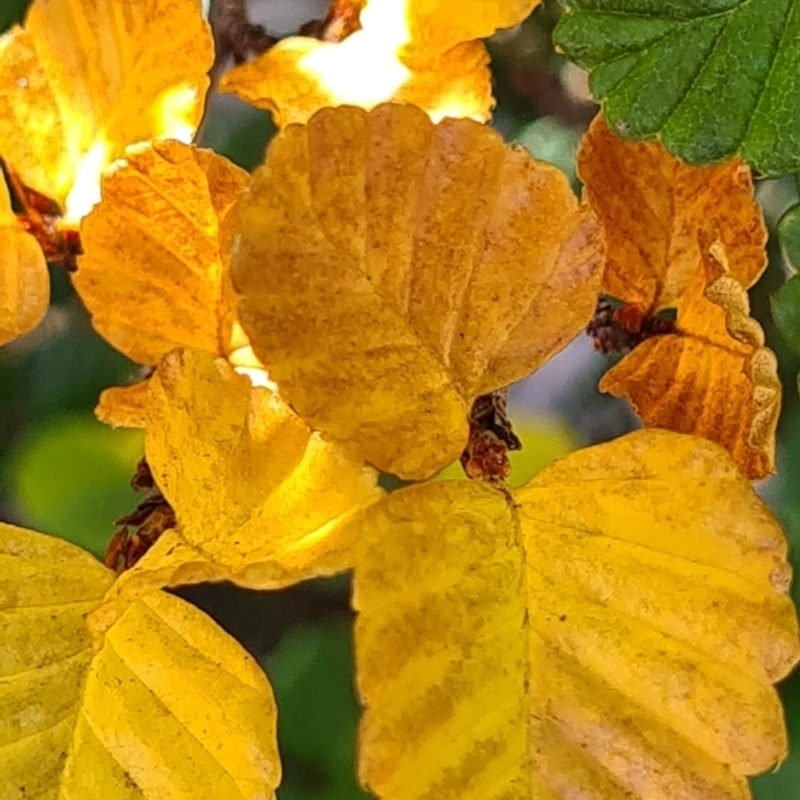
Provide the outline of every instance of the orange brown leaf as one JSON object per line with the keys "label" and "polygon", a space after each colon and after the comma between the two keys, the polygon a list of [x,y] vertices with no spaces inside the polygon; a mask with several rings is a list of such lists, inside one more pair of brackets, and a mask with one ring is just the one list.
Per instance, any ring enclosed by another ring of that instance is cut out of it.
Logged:
{"label": "orange brown leaf", "polygon": [[176,138],[189,142],[201,117],[208,81],[206,75],[213,61],[213,48],[209,28],[202,18],[200,0],[158,0],[121,4],[115,0],[35,0],[28,11],[24,27],[16,27],[0,41],[0,151],[25,184],[66,207],[67,217],[74,223],[99,199],[99,179],[103,169],[122,154],[128,145],[153,139]]}
{"label": "orange brown leaf", "polygon": [[578,156],[578,173],[584,184],[584,197],[600,219],[606,235],[607,251],[602,291],[650,313],[674,306],[688,286],[702,257],[698,241],[700,233],[719,238],[730,262],[730,276],[747,289],[756,281],[767,265],[765,247],[767,235],[759,206],[753,199],[753,186],[749,168],[738,158],[717,166],[697,167],[687,165],[669,154],[659,142],[632,142],[624,140],[612,133],[602,115],[598,114],[583,138]]}
{"label": "orange brown leaf", "polygon": [[273,141],[266,160],[240,203],[241,236],[231,264],[234,281],[241,293],[240,320],[257,354],[289,403],[314,428],[356,445],[375,466],[407,477],[424,478],[454,460],[462,453],[468,437],[468,412],[474,399],[529,375],[575,336],[593,314],[602,257],[602,240],[592,213],[578,205],[564,175],[551,166],[533,161],[525,152],[505,145],[496,133],[469,120],[445,120],[435,127],[420,109],[385,104],[368,113],[356,108],[325,109],[305,126],[290,126]]}
{"label": "orange brown leaf", "polygon": [[675,333],[650,338],[638,346],[607,373],[600,382],[600,389],[629,399],[646,426],[659,427],[709,438],[727,448],[744,475],[752,479],[762,478],[774,471],[775,435],[780,407],[781,391],[775,355],[764,344],[764,334],[758,323],[749,316],[749,303],[745,289],[729,271],[724,250],[719,241],[705,248],[703,262],[680,301]]}

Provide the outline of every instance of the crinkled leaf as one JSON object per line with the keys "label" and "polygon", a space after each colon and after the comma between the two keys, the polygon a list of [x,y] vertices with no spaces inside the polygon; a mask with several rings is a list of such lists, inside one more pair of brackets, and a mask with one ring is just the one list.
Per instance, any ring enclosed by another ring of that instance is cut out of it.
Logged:
{"label": "crinkled leaf", "polygon": [[228,254],[234,233],[235,215],[229,213],[247,181],[247,173],[217,154],[171,140],[127,151],[126,161],[103,177],[103,199],[81,224],[81,241],[84,249],[73,282],[92,316],[93,326],[112,344],[135,361],[152,365],[175,346],[189,346],[213,353],[228,354],[235,308],[228,273]]}
{"label": "crinkled leaf", "polygon": [[91,640],[84,618],[100,601],[112,582],[114,576],[86,552],[62,540],[0,523],[0,765],[0,798],[56,797],[81,701],[81,688],[93,654]]}
{"label": "crinkled leaf", "polygon": [[10,198],[4,181],[0,175],[0,346],[35,328],[43,318],[49,306],[50,286],[46,262],[41,248],[32,236],[20,229],[11,208]]}
{"label": "crinkled leaf", "polygon": [[[146,411],[146,456],[157,484],[177,514],[177,530],[167,532],[134,568],[122,575],[111,595],[127,597],[157,588],[214,580],[229,580],[249,588],[276,588],[318,575],[329,574],[352,566],[352,542],[342,535],[351,512],[380,496],[374,471],[351,458],[343,447],[326,442],[303,423],[270,389],[252,387],[247,378],[236,374],[227,361],[194,351],[174,351],[161,364],[150,382]],[[116,612],[112,606],[108,613],[111,619]]]}
{"label": "crinkled leaf", "polygon": [[760,208],[753,198],[753,186],[749,168],[737,159],[714,167],[692,167],[671,156],[659,142],[639,143],[626,142],[612,133],[602,115],[598,114],[582,140],[577,163],[579,176],[584,183],[585,198],[602,223],[606,237],[607,257],[602,286],[604,292],[652,312],[675,305],[694,275],[701,257],[698,233],[708,232],[722,241],[728,254],[732,276],[746,287],[751,286],[765,269],[767,261],[765,246],[767,235]]}
{"label": "crinkled leaf", "polygon": [[478,798],[542,798],[742,800],[748,796],[745,775],[763,771],[785,757],[787,746],[780,701],[773,686],[800,658],[797,619],[787,593],[790,575],[784,537],[775,519],[721,448],[704,440],[662,431],[644,431],[567,456],[509,495],[490,486],[464,482],[433,483],[395,491],[359,516],[357,537],[362,544],[355,572],[356,652],[359,688],[365,708],[361,730],[360,777],[383,800],[441,797]]}
{"label": "crinkled leaf", "polygon": [[235,67],[222,79],[221,89],[235,93],[255,105],[272,111],[280,127],[295,122],[305,123],[320,108],[346,104],[369,109],[385,101],[414,104],[428,112],[435,121],[447,116],[488,120],[493,105],[487,48],[476,39],[492,35],[497,28],[514,26],[526,17],[540,0],[472,0],[455,3],[427,0],[370,0],[360,13],[361,28],[338,43],[303,37],[288,38],[247,64]]}
{"label": "crinkled leaf", "polygon": [[600,389],[629,399],[645,425],[706,437],[726,447],[744,475],[752,479],[762,478],[774,471],[775,437],[781,398],[781,387],[777,374],[777,361],[772,351],[765,347],[763,329],[749,314],[749,299],[743,286],[728,272],[724,251],[718,241],[706,252],[704,261],[679,305],[676,332],[648,339],[627,355],[601,379]]}
{"label": "crinkled leaf", "polygon": [[594,309],[603,245],[593,215],[578,205],[563,174],[504,144],[496,133],[467,120],[446,120],[436,126],[417,108],[386,105],[369,112],[348,108],[322,110],[305,126],[291,126],[273,140],[266,159],[240,203],[241,236],[231,264],[234,281],[243,296],[238,308],[242,325],[283,396],[312,427],[357,446],[377,467],[408,477],[426,477],[459,456],[467,440],[467,411],[476,396],[504,386],[533,372],[584,327]]}
{"label": "crinkled leaf", "polygon": [[269,683],[254,659],[202,612],[180,599],[158,591],[133,603],[107,632],[89,670],[83,692],[72,749],[65,768],[60,798],[67,800],[106,796],[115,789],[122,797],[173,798],[187,800],[226,798],[248,800],[256,797],[270,800],[281,777],[276,734],[276,707]]}
{"label": "crinkled leaf", "polygon": [[104,167],[122,155],[129,144],[160,138],[175,138],[189,142],[201,117],[213,53],[210,31],[202,18],[200,0],[157,0],[121,4],[114,0],[34,0],[22,28],[16,27],[0,41],[0,151],[28,186],[67,206],[67,214],[76,222],[99,197],[99,177]]}
{"label": "crinkled leaf", "polygon": [[201,612],[176,597],[156,592],[130,606],[104,636],[95,655],[85,617],[98,607],[113,580],[113,574],[83,551],[59,539],[0,523],[0,764],[0,795],[4,798],[46,797],[67,800],[98,797],[247,798],[271,798],[280,776],[276,736],[276,709],[267,678],[248,654]]}
{"label": "crinkled leaf", "polygon": [[603,102],[603,110],[612,128],[623,136],[636,139],[658,136],[669,151],[690,163],[708,163],[739,154],[756,169],[767,174],[780,174],[800,170],[800,0],[669,0],[561,0],[567,9],[555,32],[555,43],[576,63],[590,70],[590,87],[595,97]]}

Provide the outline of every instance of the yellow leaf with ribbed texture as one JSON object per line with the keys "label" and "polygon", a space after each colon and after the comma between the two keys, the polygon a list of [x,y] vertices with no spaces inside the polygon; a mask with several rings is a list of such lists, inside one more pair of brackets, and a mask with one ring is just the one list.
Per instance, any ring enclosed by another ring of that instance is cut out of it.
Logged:
{"label": "yellow leaf with ribbed texture", "polygon": [[87,553],[62,540],[0,523],[0,797],[4,800],[24,800],[31,797],[58,800],[101,798],[199,800],[272,798],[281,775],[277,749],[275,704],[266,676],[248,654],[203,613],[182,600],[158,591],[125,607],[113,626],[93,641],[85,618],[97,610],[115,576]]}
{"label": "yellow leaf with ribbed texture", "polygon": [[153,366],[173,347],[186,346],[225,356],[230,352],[235,306],[229,275],[229,252],[234,233],[235,217],[231,211],[248,178],[247,173],[214,152],[167,140],[127,151],[126,160],[103,177],[103,199],[83,221],[80,232],[83,249],[73,281],[99,333],[133,360]]}
{"label": "yellow leaf with ribbed texture", "polygon": [[207,616],[183,600],[159,591],[133,602],[106,634],[87,675],[70,754],[64,770],[59,800],[82,800],[113,797],[128,800],[254,800],[271,800],[281,777],[276,735],[276,707],[268,680],[253,658]]}
{"label": "yellow leaf with ribbed texture", "polygon": [[66,756],[71,747],[84,679],[93,655],[91,638],[85,623],[85,615],[98,605],[113,581],[113,574],[88,554],[63,540],[0,523],[0,796],[3,800],[57,797]]}
{"label": "yellow leaf with ribbed texture", "polygon": [[9,193],[4,181],[0,175],[0,346],[35,328],[43,318],[49,306],[50,286],[46,262],[40,246],[33,237],[20,228],[12,211]]}
{"label": "yellow leaf with ribbed texture", "polygon": [[381,496],[375,472],[350,456],[345,447],[327,442],[311,430],[269,389],[252,386],[247,378],[237,374],[225,360],[194,351],[174,351],[163,361],[150,382],[146,410],[146,457],[157,485],[176,513],[177,528],[166,532],[136,565],[121,576],[109,597],[110,606],[101,623],[106,625],[118,613],[119,601],[162,587],[225,579],[254,590],[277,588],[315,576],[334,573],[353,566],[353,542],[344,534],[353,511]]}
{"label": "yellow leaf with ribbed texture", "polygon": [[101,172],[131,144],[169,137],[189,143],[201,118],[214,48],[199,0],[143,0],[121,3],[116,0],[33,0],[22,27],[16,27],[0,39],[0,151],[24,183],[65,207],[67,218],[76,223],[98,199]]}
{"label": "yellow leaf with ribbed texture", "polygon": [[524,151],[506,146],[495,132],[467,120],[446,120],[435,127],[421,111],[409,106],[383,105],[368,113],[351,107],[320,111],[306,126],[290,126],[275,139],[240,204],[240,234],[230,268],[241,297],[238,317],[256,352],[288,403],[315,429],[357,446],[371,464],[413,479],[427,476],[460,456],[468,437],[467,413],[474,398],[528,376],[584,328],[594,310],[603,256],[602,238],[592,214],[578,204],[564,175],[552,166],[533,161]]}
{"label": "yellow leaf with ribbed texture", "polygon": [[772,684],[786,675],[800,657],[797,616],[787,594],[790,577],[783,531],[721,447],[700,438],[650,429],[574,453],[546,468],[526,486],[512,491],[466,482],[440,482],[398,490],[361,513],[353,523],[359,544],[355,576],[357,682],[365,710],[361,728],[360,775],[380,800],[456,797],[465,800],[552,800],[570,797],[597,800],[741,800],[750,796],[745,776],[765,771],[786,757],[787,745],[781,704]]}
{"label": "yellow leaf with ribbed texture", "polygon": [[272,111],[280,128],[294,122],[304,123],[319,109],[345,104],[370,109],[382,102],[410,103],[424,109],[435,122],[445,117],[467,117],[487,122],[494,104],[486,46],[477,40],[492,35],[497,29],[513,26],[525,19],[540,0],[471,0],[457,3],[440,0],[372,0],[350,3],[340,2],[347,17],[358,17],[358,29],[339,39],[321,41],[310,37],[289,37],[250,62],[233,68],[222,80],[220,87],[261,108]]}

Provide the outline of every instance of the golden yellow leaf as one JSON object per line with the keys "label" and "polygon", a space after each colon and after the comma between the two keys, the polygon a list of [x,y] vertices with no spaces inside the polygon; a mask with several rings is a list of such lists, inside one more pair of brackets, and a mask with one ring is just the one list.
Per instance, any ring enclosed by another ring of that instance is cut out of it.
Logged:
{"label": "golden yellow leaf", "polygon": [[407,22],[412,41],[406,46],[408,50],[442,52],[460,42],[492,36],[498,29],[511,27],[525,20],[542,0],[498,0],[488,3],[483,0],[404,0]]}
{"label": "golden yellow leaf", "polygon": [[586,797],[595,800],[742,800],[749,797],[745,776],[766,770],[787,755],[781,704],[772,684],[787,674],[800,657],[797,617],[787,594],[790,577],[784,537],[776,520],[721,448],[703,439],[648,429],[574,454],[552,464],[524,487],[513,491],[463,481],[434,483],[398,490],[364,511],[354,523],[359,546],[355,574],[357,680],[365,710],[361,730],[360,774],[364,783],[382,800]]}
{"label": "golden yellow leaf", "polygon": [[4,181],[0,175],[0,346],[35,328],[43,318],[49,306],[50,286],[46,262],[41,248],[32,236],[20,229],[12,212],[9,194]]}
{"label": "golden yellow leaf", "polygon": [[229,213],[248,178],[247,173],[214,152],[167,140],[127,151],[125,161],[103,177],[103,199],[80,225],[83,249],[73,281],[99,333],[134,361],[155,366],[161,357],[176,346],[188,346],[216,354],[228,354],[236,303],[230,286],[228,256],[234,233],[235,215]]}
{"label": "golden yellow leaf", "polygon": [[669,154],[659,142],[629,142],[613,134],[599,113],[582,139],[576,168],[584,184],[584,196],[599,218],[605,231],[607,250],[602,291],[650,313],[675,305],[688,286],[702,257],[697,235],[704,233],[720,238],[730,260],[731,275],[746,288],[751,287],[765,269],[767,261],[765,249],[767,233],[758,204],[753,200],[753,186],[749,168],[739,158],[716,166],[696,167],[685,164]]}
{"label": "golden yellow leaf", "polygon": [[105,390],[101,393],[98,404],[95,408],[95,416],[102,422],[112,427],[139,428],[146,428],[146,413],[145,409],[148,390],[148,383],[146,379],[137,383],[123,387],[112,387]]}
{"label": "golden yellow leaf", "polygon": [[[353,511],[380,496],[374,471],[351,458],[343,447],[326,442],[312,431],[269,389],[254,387],[224,360],[193,351],[177,351],[167,356],[151,379],[146,409],[146,456],[156,483],[177,514],[177,530],[166,532],[138,564],[119,579],[108,600],[121,596],[126,600],[159,587],[228,579],[242,586],[259,589],[276,588],[315,576],[337,572],[352,566],[352,541],[342,534]],[[108,625],[118,611],[112,606],[98,625]]]}
{"label": "golden yellow leaf", "polygon": [[121,3],[116,0],[33,0],[22,28],[16,27],[0,40],[0,150],[25,184],[65,206],[67,217],[75,223],[99,198],[99,178],[104,168],[121,155],[129,144],[170,137],[189,142],[201,117],[208,80],[206,75],[213,61],[213,43],[198,0],[155,0]]}
{"label": "golden yellow leaf", "polygon": [[436,126],[417,108],[385,104],[368,113],[351,107],[320,111],[306,126],[290,126],[272,142],[265,165],[257,171],[240,204],[241,233],[230,269],[243,298],[239,305],[240,322],[285,400],[314,428],[357,445],[373,465],[407,477],[424,478],[459,457],[468,437],[467,413],[473,398],[527,376],[583,329],[594,308],[602,258],[602,240],[592,214],[577,203],[564,176],[552,166],[535,162],[523,151],[506,146],[495,132],[466,120],[446,120]]}
{"label": "golden yellow leaf", "polygon": [[114,576],[88,554],[62,540],[0,523],[0,798],[36,797],[69,800],[116,797],[135,798],[272,798],[280,776],[276,736],[276,710],[268,680],[250,656],[203,613],[179,599],[157,591],[127,607],[94,650],[85,617],[98,607]]}
{"label": "golden yellow leaf", "polygon": [[91,639],[84,620],[86,614],[98,605],[113,580],[113,574],[80,549],[59,539],[0,523],[0,795],[3,799],[56,797],[81,701],[81,688],[93,654]]}
{"label": "golden yellow leaf", "polygon": [[233,92],[252,104],[272,111],[280,128],[294,122],[305,123],[320,108],[345,104],[370,109],[385,101],[413,104],[425,110],[435,122],[447,116],[488,121],[493,103],[487,48],[476,39],[490,36],[497,28],[513,26],[526,18],[540,0],[471,0],[457,3],[434,0],[369,0],[360,13],[361,28],[337,43],[305,37],[290,37],[250,62],[232,69],[221,81],[221,90]]}
{"label": "golden yellow leaf", "polygon": [[133,603],[106,634],[88,672],[74,736],[59,795],[64,800],[84,800],[97,797],[150,798],[251,800],[257,798],[272,799],[281,776],[276,734],[276,708],[268,680],[251,656],[202,612],[180,599],[158,591]]}
{"label": "golden yellow leaf", "polygon": [[600,390],[628,398],[645,425],[703,436],[724,446],[745,476],[757,480],[775,471],[775,436],[781,401],[781,385],[777,375],[777,358],[764,344],[764,334],[759,324],[750,317],[747,292],[730,272],[721,242],[704,249],[702,264],[679,302],[676,332],[654,337],[643,342],[604,375],[600,383]]}

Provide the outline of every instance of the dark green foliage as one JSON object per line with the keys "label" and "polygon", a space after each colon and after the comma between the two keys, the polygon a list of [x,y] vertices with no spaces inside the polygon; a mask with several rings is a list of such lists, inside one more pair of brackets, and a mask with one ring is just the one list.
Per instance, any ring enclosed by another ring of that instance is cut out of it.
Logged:
{"label": "dark green foliage", "polygon": [[623,136],[636,139],[658,136],[672,153],[691,163],[710,163],[739,153],[759,172],[774,175],[792,172],[800,168],[800,0],[561,0],[568,10],[555,30],[555,42],[571,60],[591,71],[590,86],[595,97],[602,102],[609,125]]}

